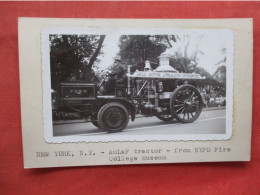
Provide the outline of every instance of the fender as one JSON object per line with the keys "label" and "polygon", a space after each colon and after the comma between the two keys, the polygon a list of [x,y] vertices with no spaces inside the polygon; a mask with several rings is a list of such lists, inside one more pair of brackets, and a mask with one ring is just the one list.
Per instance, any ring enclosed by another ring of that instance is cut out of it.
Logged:
{"label": "fender", "polygon": [[131,119],[133,122],[135,119],[135,117],[136,109],[134,105],[128,101],[124,99],[120,99],[118,102],[122,103],[124,105],[128,108],[129,111],[130,109]]}

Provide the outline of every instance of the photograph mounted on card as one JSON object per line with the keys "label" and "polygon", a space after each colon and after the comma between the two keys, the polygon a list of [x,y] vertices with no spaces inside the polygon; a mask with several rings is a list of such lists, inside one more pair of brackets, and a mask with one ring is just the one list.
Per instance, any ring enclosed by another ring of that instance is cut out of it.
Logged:
{"label": "photograph mounted on card", "polygon": [[168,140],[215,140],[228,139],[232,136],[233,73],[234,38],[232,30],[222,29],[155,29],[145,28],[141,29],[131,28],[50,28],[44,29],[42,34],[43,90],[44,124],[44,137],[47,142],[71,142],[84,141],[88,142],[99,141],[137,141]]}
{"label": "photograph mounted on card", "polygon": [[19,51],[22,124],[25,168],[43,167],[93,165],[159,163],[211,161],[246,161],[250,159],[252,92],[252,19],[246,19],[142,19],[63,19],[19,18]]}

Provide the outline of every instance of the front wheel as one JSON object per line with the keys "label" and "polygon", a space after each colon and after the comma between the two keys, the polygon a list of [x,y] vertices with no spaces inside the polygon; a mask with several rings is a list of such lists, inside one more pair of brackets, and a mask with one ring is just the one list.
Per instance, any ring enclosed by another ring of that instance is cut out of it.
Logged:
{"label": "front wheel", "polygon": [[199,92],[196,88],[191,85],[185,84],[175,89],[171,96],[170,101],[170,108],[173,115],[179,121],[185,123],[189,123],[194,121],[200,116],[202,109],[203,103],[202,98]]}
{"label": "front wheel", "polygon": [[113,133],[122,131],[127,125],[129,121],[129,115],[128,111],[125,107],[125,106],[119,103],[115,102],[111,102],[104,105],[100,110],[98,114],[98,119],[100,127],[110,133]]}
{"label": "front wheel", "polygon": [[99,128],[100,128],[100,126],[98,122],[97,115],[98,114],[95,114],[91,116],[91,121],[93,125]]}

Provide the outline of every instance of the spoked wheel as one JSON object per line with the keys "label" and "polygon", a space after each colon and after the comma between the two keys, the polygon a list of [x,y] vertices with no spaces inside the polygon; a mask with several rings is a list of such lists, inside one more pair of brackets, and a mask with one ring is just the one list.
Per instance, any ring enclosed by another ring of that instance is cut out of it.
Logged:
{"label": "spoked wheel", "polygon": [[156,117],[161,120],[164,121],[170,121],[174,119],[174,116],[170,114],[166,115],[168,114],[157,114]]}
{"label": "spoked wheel", "polygon": [[98,114],[98,119],[100,127],[110,133],[119,132],[123,130],[127,125],[129,121],[129,117],[128,110],[121,104],[116,102],[112,102],[104,105],[100,110]]}
{"label": "spoked wheel", "polygon": [[93,125],[99,128],[100,128],[100,126],[98,122],[97,115],[97,113],[91,116],[91,121]]}
{"label": "spoked wheel", "polygon": [[189,123],[194,121],[200,116],[202,109],[203,103],[202,98],[198,90],[194,87],[190,85],[186,84],[175,89],[171,96],[170,101],[170,106],[172,114],[173,114],[178,121],[185,123]]}

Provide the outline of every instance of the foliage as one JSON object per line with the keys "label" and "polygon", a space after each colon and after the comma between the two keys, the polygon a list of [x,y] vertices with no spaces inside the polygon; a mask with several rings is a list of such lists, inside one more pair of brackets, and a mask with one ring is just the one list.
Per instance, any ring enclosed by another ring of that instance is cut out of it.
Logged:
{"label": "foliage", "polygon": [[[115,61],[113,69],[120,66],[126,67],[126,65],[133,65],[132,69],[137,69],[141,70],[144,68],[145,60],[149,60],[151,62],[151,66],[154,70],[158,65],[158,58],[161,53],[165,52],[171,56],[170,65],[172,66],[180,72],[184,72],[189,73],[194,72],[197,65],[197,59],[198,55],[204,55],[204,53],[198,49],[202,36],[194,37],[191,42],[191,37],[188,35],[127,35],[123,35],[120,37],[119,46],[120,50],[117,57],[120,61]],[[195,50],[190,46],[191,44],[195,45]]]}
{"label": "foliage", "polygon": [[226,48],[221,48],[220,50],[221,60],[214,65],[221,66],[222,66],[226,64]]}
{"label": "foliage", "polygon": [[200,74],[201,76],[205,76],[207,78],[212,78],[212,75],[203,68],[201,67],[196,67],[194,73]]}
{"label": "foliage", "polygon": [[[158,64],[158,56],[163,52],[164,52],[167,47],[167,46],[160,41],[164,38],[162,36],[140,35],[122,35],[120,38],[119,42],[119,46],[120,50],[118,54],[118,59],[122,65],[123,63],[125,67],[127,65],[132,65],[139,69],[143,69],[145,62],[145,60],[149,60],[151,62],[151,66],[154,68],[159,65]],[[117,61],[115,64],[119,64]]]}
{"label": "foliage", "polygon": [[98,36],[100,35],[60,35],[54,34],[56,35],[50,35],[50,51],[51,73],[51,77],[52,89],[56,90],[60,82],[64,82],[68,81],[72,82],[81,81],[87,81],[92,80],[94,76],[91,70],[92,65],[98,62],[98,55],[100,55],[101,48],[105,37],[104,35]]}
{"label": "foliage", "polygon": [[106,35],[50,35],[50,47],[51,69],[52,87],[54,90],[58,88],[59,83],[68,81],[71,82],[95,82],[96,78],[92,69],[92,67],[97,67],[96,76],[101,80],[107,72],[111,71],[116,73],[122,70],[126,73],[126,66],[131,65],[134,72],[136,69],[143,70],[145,65],[145,61],[149,60],[153,69],[157,68],[159,64],[158,58],[162,53],[166,53],[170,55],[170,65],[172,66],[180,72],[190,73],[194,72],[206,77],[208,80],[224,84],[226,81],[226,71],[225,67],[226,55],[226,49],[222,48],[220,52],[222,56],[221,61],[215,65],[220,66],[212,76],[204,69],[198,66],[198,56],[202,56],[205,54],[199,48],[200,42],[203,36],[181,35],[122,35],[119,39],[119,51],[114,61],[113,66],[103,70],[99,70],[99,58],[102,53],[102,45]]}
{"label": "foliage", "polygon": [[183,34],[185,35],[175,35],[176,39],[175,43],[172,44],[166,52],[170,54],[172,57],[170,64],[176,69],[180,72],[190,73],[194,72],[198,64],[198,56],[200,55],[204,55],[204,51],[203,53],[199,48],[201,40],[203,37],[202,35],[198,36],[187,35]]}
{"label": "foliage", "polygon": [[215,65],[219,66],[213,75],[213,78],[223,85],[227,84],[226,83],[226,58],[227,60],[226,54],[227,56],[226,51],[227,53],[226,48],[221,48],[220,50],[221,60],[217,63]]}
{"label": "foliage", "polygon": [[219,66],[213,75],[213,78],[217,80],[219,83],[224,84],[226,83],[226,66],[220,66],[220,68]]}
{"label": "foliage", "polygon": [[187,57],[179,56],[175,56],[170,59],[170,65],[180,72],[189,73],[195,72],[194,71],[196,66],[194,66],[196,65],[191,63],[191,59]]}

